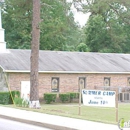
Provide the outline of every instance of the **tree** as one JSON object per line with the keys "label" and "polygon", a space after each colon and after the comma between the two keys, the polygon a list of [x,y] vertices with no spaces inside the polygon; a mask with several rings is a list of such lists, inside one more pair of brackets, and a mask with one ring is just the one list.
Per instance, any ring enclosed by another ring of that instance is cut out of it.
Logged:
{"label": "tree", "polygon": [[3,27],[6,31],[5,32],[5,38],[7,43],[7,47],[9,48],[18,49],[30,49],[31,37],[31,30],[32,8],[32,0],[19,0],[21,1],[15,0],[5,0],[5,6],[3,12]]}
{"label": "tree", "polygon": [[[70,5],[64,1],[60,1],[60,2],[56,0],[51,1],[45,0],[44,1],[45,4],[46,2],[46,8],[42,8],[42,13],[43,11],[41,18],[42,18],[44,22],[42,22],[40,26],[41,28],[41,41],[40,48],[43,50],[59,50],[61,51],[66,50],[70,50],[71,46],[75,46],[75,44],[78,44],[78,40],[74,40],[76,39],[81,36],[79,34],[77,37],[78,28],[77,24],[74,21],[74,17],[71,11],[70,10]],[[75,49],[74,47],[72,50]],[[43,39],[45,40],[42,40]]]}
{"label": "tree", "polygon": [[[40,39],[40,49],[43,50],[71,50],[70,48],[74,48],[72,50],[75,50],[78,43],[81,43],[76,39],[80,39],[79,30],[78,26],[74,21],[74,16],[70,9],[71,5],[72,4],[65,2],[67,1],[59,0],[52,0],[54,1],[48,0],[41,0],[41,19],[44,21],[41,21],[40,26],[40,30],[41,34]],[[6,0],[6,6],[4,9],[3,14],[4,12],[3,19],[3,27],[5,28],[6,32],[5,36],[8,48],[21,49],[30,49],[31,37],[31,31],[32,22],[31,24],[32,12],[32,0],[19,0],[21,1],[15,0]]]}
{"label": "tree", "polygon": [[30,81],[31,86],[30,89],[30,107],[37,108],[39,108],[40,107],[39,100],[38,83],[39,85],[38,81],[39,83],[38,78],[38,73],[39,69],[38,71],[39,54],[39,48],[40,32],[40,26],[39,28],[40,20],[40,0],[33,0],[33,14],[32,29],[32,35],[31,50],[31,62],[30,60],[31,66]]}
{"label": "tree", "polygon": [[81,52],[88,52],[89,50],[86,44],[85,43],[81,43],[77,46],[77,50]]}
{"label": "tree", "polygon": [[[86,3],[81,0],[79,0],[78,3],[81,6],[77,6],[77,8],[85,12],[90,12],[91,14],[88,22],[86,25],[86,32],[85,30],[86,36],[86,43],[90,49],[91,51],[108,52],[130,52],[130,50],[128,47],[129,45],[128,40],[129,42],[129,38],[128,34],[130,33],[128,29],[130,25],[129,19],[130,11],[130,2],[127,0],[125,2],[122,0],[86,0]],[[77,1],[74,0],[75,6],[77,2]]]}
{"label": "tree", "polygon": [[109,35],[108,34],[105,22],[102,20],[103,18],[102,16],[98,15],[94,16],[91,16],[87,24],[86,25],[86,31],[85,29],[86,35],[86,43],[88,47],[89,47],[92,52],[97,52],[103,49],[108,49],[108,47],[112,45],[109,44],[111,43],[111,39]]}

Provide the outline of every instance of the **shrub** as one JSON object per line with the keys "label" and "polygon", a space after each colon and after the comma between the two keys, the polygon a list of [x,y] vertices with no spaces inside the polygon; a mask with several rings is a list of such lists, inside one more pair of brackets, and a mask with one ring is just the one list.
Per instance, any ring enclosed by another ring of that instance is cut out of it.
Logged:
{"label": "shrub", "polygon": [[20,97],[20,92],[18,91],[11,91],[12,96],[13,98],[18,97]]}
{"label": "shrub", "polygon": [[71,92],[70,95],[70,102],[74,101],[74,99],[79,99],[79,92]]}
{"label": "shrub", "polygon": [[44,93],[44,99],[47,104],[51,104],[49,103],[54,102],[56,101],[56,98],[57,94],[55,93],[56,94],[52,93]]}
{"label": "shrub", "polygon": [[[8,92],[0,92],[0,104],[12,104],[16,94],[19,96],[20,96],[20,92],[18,91],[11,91],[11,94],[8,90]],[[11,95],[12,92],[12,97]],[[13,99],[12,100],[12,98],[13,98]]]}
{"label": "shrub", "polygon": [[18,106],[22,106],[23,102],[23,99],[19,97],[15,97],[14,100],[15,105]]}
{"label": "shrub", "polygon": [[13,101],[16,97],[20,97],[20,92],[18,91],[11,91],[10,94],[10,99],[9,103],[11,104],[15,103]]}
{"label": "shrub", "polygon": [[10,98],[10,93],[8,92],[0,92],[0,104],[9,104]]}
{"label": "shrub", "polygon": [[63,93],[59,94],[59,97],[62,102],[69,101],[70,101],[70,94],[68,93]]}
{"label": "shrub", "polygon": [[79,93],[77,92],[71,92],[70,95],[70,99],[78,99],[79,97]]}

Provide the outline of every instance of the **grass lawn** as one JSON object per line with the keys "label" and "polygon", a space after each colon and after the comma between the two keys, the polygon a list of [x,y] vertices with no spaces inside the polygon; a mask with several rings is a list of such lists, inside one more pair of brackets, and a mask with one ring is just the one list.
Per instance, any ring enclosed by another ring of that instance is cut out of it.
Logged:
{"label": "grass lawn", "polygon": [[[41,109],[34,109],[19,107],[17,107],[13,105],[8,105],[6,106],[12,107],[34,111],[44,113],[56,115],[65,116],[69,117],[82,119],[94,121],[106,123],[118,124],[116,122],[116,117],[115,108],[107,108],[95,107],[81,106],[81,113],[79,116],[79,108],[78,104],[42,104],[41,107]],[[123,118],[127,121],[130,120],[130,103],[119,103],[118,114],[119,115],[118,119]]]}

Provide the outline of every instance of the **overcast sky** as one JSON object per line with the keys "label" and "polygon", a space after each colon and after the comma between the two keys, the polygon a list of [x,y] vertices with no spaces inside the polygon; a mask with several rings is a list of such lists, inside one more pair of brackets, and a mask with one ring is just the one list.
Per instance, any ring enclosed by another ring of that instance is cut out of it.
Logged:
{"label": "overcast sky", "polygon": [[81,12],[78,12],[74,13],[75,20],[77,23],[78,21],[80,25],[83,26],[85,25],[89,17],[89,14],[84,14]]}
{"label": "overcast sky", "polygon": [[[73,4],[71,8],[75,18],[75,22],[79,22],[80,25],[83,26],[85,25],[88,19],[90,14],[84,14],[81,12],[76,12],[78,11],[74,8]],[[73,0],[67,0],[67,2],[71,2]]]}

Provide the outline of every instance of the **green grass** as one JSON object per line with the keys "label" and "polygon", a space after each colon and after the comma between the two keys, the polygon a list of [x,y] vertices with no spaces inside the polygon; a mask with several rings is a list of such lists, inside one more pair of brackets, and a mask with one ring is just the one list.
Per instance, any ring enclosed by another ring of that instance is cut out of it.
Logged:
{"label": "green grass", "polygon": [[[79,108],[78,104],[42,104],[41,107],[41,109],[34,109],[26,108],[16,107],[12,105],[7,105],[10,107],[14,107],[16,108],[29,110],[38,112],[50,114],[64,116],[75,118],[88,120],[100,122],[106,123],[117,124],[116,121],[116,109],[114,108],[107,108],[95,107],[81,106],[81,112],[79,116]],[[121,103],[117,106],[119,106],[118,111],[118,119],[123,118],[127,121],[130,120],[130,103]]]}

